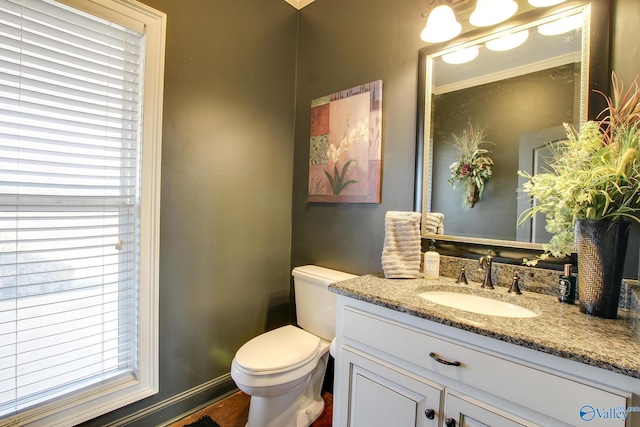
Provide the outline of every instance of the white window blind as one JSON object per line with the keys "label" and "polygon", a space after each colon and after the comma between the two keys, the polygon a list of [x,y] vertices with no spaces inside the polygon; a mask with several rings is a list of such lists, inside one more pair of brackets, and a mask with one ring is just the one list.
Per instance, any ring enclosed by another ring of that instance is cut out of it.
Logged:
{"label": "white window blind", "polygon": [[107,380],[137,375],[137,332],[139,256],[140,125],[144,35],[50,0],[0,0],[0,419],[94,384],[104,384]]}

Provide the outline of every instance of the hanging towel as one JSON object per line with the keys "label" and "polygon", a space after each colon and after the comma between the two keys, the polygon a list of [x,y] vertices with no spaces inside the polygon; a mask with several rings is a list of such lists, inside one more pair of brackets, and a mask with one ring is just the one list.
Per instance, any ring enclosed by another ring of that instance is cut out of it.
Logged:
{"label": "hanging towel", "polygon": [[413,212],[388,211],[385,216],[385,237],[381,260],[385,278],[420,278],[421,245],[420,226],[421,214]]}

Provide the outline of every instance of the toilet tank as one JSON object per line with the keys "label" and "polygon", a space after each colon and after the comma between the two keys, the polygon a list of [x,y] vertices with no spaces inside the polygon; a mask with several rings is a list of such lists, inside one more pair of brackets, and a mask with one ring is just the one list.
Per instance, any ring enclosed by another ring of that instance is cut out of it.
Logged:
{"label": "toilet tank", "polygon": [[333,283],[357,277],[351,274],[313,265],[307,265],[294,268],[292,272],[294,279],[295,300],[298,326],[315,335],[330,341],[335,337],[336,303],[336,294],[329,291],[328,286]]}

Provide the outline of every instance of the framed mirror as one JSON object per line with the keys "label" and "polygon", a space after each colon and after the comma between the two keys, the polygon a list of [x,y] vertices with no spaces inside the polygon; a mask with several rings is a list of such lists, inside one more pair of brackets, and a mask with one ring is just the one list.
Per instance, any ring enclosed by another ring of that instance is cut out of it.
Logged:
{"label": "framed mirror", "polygon": [[[586,120],[595,118],[606,106],[602,97],[593,91],[607,92],[610,79],[609,60],[609,30],[610,8],[609,0],[570,1],[551,7],[530,9],[506,22],[490,28],[469,31],[451,42],[428,46],[420,51],[418,136],[415,209],[423,214],[422,237],[446,241],[539,250],[548,238],[544,230],[544,218],[539,218],[518,227],[518,217],[532,202],[518,190],[524,180],[518,177],[518,170],[535,171],[544,169],[544,149],[565,136],[563,122],[577,127]],[[485,183],[483,194],[471,208],[463,206],[464,191],[451,185],[452,165],[457,159],[455,140],[470,127],[484,130],[488,157],[492,160],[492,175]],[[465,63],[448,59],[463,50],[476,50],[475,59]],[[494,45],[515,35],[525,39],[521,44],[508,50]],[[433,219],[432,213],[444,218],[440,228],[425,227],[426,219]],[[550,27],[572,21],[572,27],[565,31],[553,31]]]}

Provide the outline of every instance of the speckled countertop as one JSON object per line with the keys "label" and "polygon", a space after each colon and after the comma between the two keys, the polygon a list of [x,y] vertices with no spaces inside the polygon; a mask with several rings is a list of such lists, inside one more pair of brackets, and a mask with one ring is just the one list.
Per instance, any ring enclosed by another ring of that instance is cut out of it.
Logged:
{"label": "speckled countertop", "polygon": [[[523,295],[516,296],[508,293],[506,286],[488,290],[480,288],[478,282],[467,285],[456,284],[453,278],[442,277],[438,280],[412,279],[385,279],[383,274],[372,274],[340,282],[329,286],[332,292],[422,318],[507,342],[605,369],[640,379],[640,344],[635,326],[638,318],[638,310],[618,309],[618,319],[604,319],[583,314],[579,310],[579,306],[560,303],[556,297],[539,293],[523,291]],[[422,291],[450,290],[484,296],[515,303],[538,313],[536,318],[509,318],[477,314],[448,307],[428,301],[418,296]]]}

